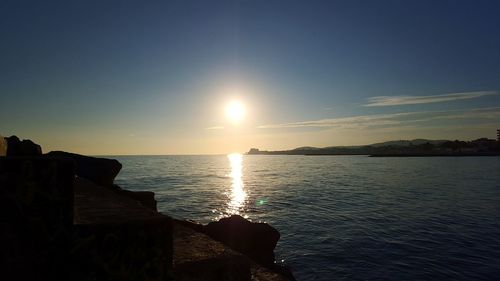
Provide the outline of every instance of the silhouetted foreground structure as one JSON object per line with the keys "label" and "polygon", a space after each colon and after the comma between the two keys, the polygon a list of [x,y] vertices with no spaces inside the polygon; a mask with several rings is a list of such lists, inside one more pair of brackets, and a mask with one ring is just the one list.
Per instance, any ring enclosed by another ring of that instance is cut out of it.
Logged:
{"label": "silhouetted foreground structure", "polygon": [[434,156],[496,156],[500,155],[500,140],[481,138],[476,140],[466,142],[466,141],[431,140],[419,139],[408,141],[392,141],[370,145],[358,146],[345,146],[318,148],[312,147],[302,147],[290,150],[276,151],[264,151],[254,148],[250,149],[246,154],[253,155],[368,155],[376,157],[385,157]]}
{"label": "silhouetted foreground structure", "polygon": [[61,160],[49,159],[37,156],[33,157],[22,156],[13,158],[0,157],[0,209],[1,215],[0,230],[1,280],[65,280],[71,273],[68,261],[71,256],[73,217],[73,187],[74,175],[71,163]]}
{"label": "silhouetted foreground structure", "polygon": [[157,211],[153,192],[135,192],[124,190],[112,183],[122,165],[116,160],[90,157],[64,152],[53,152],[43,155],[40,146],[30,141],[21,141],[16,137],[0,138],[0,183],[1,233],[0,237],[2,280],[187,280],[295,280],[290,272],[274,264],[274,249],[280,233],[267,224],[252,223],[237,215],[205,226],[185,221],[175,220]]}

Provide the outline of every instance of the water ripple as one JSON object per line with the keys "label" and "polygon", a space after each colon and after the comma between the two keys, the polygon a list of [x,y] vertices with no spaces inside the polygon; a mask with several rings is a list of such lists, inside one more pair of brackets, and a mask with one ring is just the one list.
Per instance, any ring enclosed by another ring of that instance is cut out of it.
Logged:
{"label": "water ripple", "polygon": [[[124,167],[117,180],[118,185],[135,190],[155,190],[160,211],[179,217],[192,219],[206,223],[228,213],[228,205],[233,207],[229,212],[236,211],[254,221],[266,221],[279,229],[282,235],[277,247],[277,257],[291,267],[298,280],[494,280],[500,276],[500,172],[500,157],[433,158],[371,158],[365,157],[243,156],[239,173],[234,174],[234,167],[226,156],[140,156],[134,157],[116,157]],[[231,205],[232,200],[239,199],[235,190],[245,191],[245,197]]]}

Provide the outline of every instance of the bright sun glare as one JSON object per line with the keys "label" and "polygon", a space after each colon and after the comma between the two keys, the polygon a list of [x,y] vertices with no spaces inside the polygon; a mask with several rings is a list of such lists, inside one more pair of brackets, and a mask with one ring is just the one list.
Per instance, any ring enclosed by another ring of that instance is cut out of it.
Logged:
{"label": "bright sun glare", "polygon": [[245,115],[245,107],[242,102],[236,101],[232,101],[226,105],[225,109],[225,113],[226,117],[231,123],[236,124],[240,123],[243,119]]}

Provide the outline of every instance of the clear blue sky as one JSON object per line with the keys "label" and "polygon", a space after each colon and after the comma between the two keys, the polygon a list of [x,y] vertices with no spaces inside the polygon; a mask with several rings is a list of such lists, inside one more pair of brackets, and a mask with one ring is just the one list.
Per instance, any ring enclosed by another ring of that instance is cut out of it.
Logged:
{"label": "clear blue sky", "polygon": [[[285,149],[294,147],[363,144],[394,139],[470,139],[493,136],[500,125],[500,1],[165,1],[39,1],[0,1],[0,134],[32,139],[42,145],[45,151],[59,149],[88,154],[182,154],[243,152],[254,146],[263,149]],[[239,99],[246,107],[246,118],[241,124],[233,125],[224,118],[224,105],[232,99]]]}

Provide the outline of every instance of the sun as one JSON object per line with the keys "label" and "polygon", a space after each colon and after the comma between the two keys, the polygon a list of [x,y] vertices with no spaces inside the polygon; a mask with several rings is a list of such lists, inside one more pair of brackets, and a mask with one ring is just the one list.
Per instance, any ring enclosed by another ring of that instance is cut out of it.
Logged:
{"label": "sun", "polygon": [[237,124],[243,121],[246,111],[245,107],[243,103],[239,101],[231,101],[226,105],[225,110],[225,115],[228,120],[229,121],[234,124]]}

